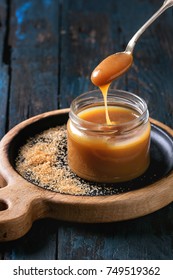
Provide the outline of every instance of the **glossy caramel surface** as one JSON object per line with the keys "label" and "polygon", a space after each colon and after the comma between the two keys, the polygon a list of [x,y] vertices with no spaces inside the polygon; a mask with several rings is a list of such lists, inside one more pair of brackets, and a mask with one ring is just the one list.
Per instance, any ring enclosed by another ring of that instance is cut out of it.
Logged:
{"label": "glossy caramel surface", "polygon": [[[111,123],[112,124],[120,124],[128,122],[135,119],[139,116],[139,113],[134,110],[127,108],[116,106],[109,106],[108,111]],[[78,114],[78,116],[82,119],[87,121],[90,122],[101,124],[107,124],[105,112],[105,106],[99,106],[101,107],[90,108],[83,111]]]}
{"label": "glossy caramel surface", "polygon": [[[106,125],[105,131],[91,131],[91,129],[87,129],[87,123],[85,123],[85,131],[81,131],[74,127],[70,119],[67,126],[68,136],[68,163],[73,172],[82,178],[92,181],[99,182],[116,182],[127,181],[141,175],[147,168],[149,164],[150,127],[149,121],[141,127],[138,127],[130,132],[121,132],[121,124],[126,123],[138,117],[138,113],[130,109],[119,107],[115,107],[108,107],[111,120],[114,124],[119,124],[119,128],[110,132],[109,125]],[[82,112],[80,112],[78,116],[83,120],[95,123],[105,124],[106,123],[104,106],[103,107],[99,107],[87,109]]]}
{"label": "glossy caramel surface", "polygon": [[124,52],[120,52],[111,55],[104,59],[93,71],[91,75],[91,80],[93,84],[99,87],[103,86],[104,85],[109,84],[114,80],[123,74],[129,69],[132,64],[133,60],[133,57],[131,53]]}

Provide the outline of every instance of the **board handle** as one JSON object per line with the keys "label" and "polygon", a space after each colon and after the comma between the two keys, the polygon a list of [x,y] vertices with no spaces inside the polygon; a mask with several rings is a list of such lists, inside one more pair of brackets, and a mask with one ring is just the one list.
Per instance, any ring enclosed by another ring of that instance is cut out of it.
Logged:
{"label": "board handle", "polygon": [[0,189],[6,186],[7,184],[6,180],[5,180],[1,174],[0,175]]}
{"label": "board handle", "polygon": [[0,241],[8,241],[17,239],[21,237],[27,233],[31,227],[34,221],[45,216],[46,210],[46,205],[39,195],[35,195],[31,188],[24,188],[19,184],[15,183],[15,185],[11,184],[4,185],[7,183],[0,174]]}

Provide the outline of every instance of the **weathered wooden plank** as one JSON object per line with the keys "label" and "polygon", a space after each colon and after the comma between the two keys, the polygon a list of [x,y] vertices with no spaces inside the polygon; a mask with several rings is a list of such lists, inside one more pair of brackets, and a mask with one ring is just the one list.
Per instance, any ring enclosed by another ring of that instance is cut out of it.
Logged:
{"label": "weathered wooden plank", "polygon": [[9,80],[8,71],[8,66],[2,65],[1,63],[0,69],[0,73],[1,77],[0,78],[0,139],[5,135],[6,129],[7,112],[8,94],[8,84]]}
{"label": "weathered wooden plank", "polygon": [[9,259],[16,260],[14,259],[23,260],[29,260],[42,259],[47,260],[56,258],[56,235],[58,224],[59,223],[53,220],[46,219],[41,221],[36,222],[30,232],[20,239],[6,243],[0,243],[0,251],[3,257],[3,259]]}
{"label": "weathered wooden plank", "polygon": [[[107,260],[127,260],[132,259],[136,260],[151,259],[163,259],[165,260],[172,259],[172,235],[173,223],[170,219],[172,215],[172,207],[171,205],[159,211],[144,217],[133,220],[122,222],[109,224],[87,225],[73,225],[65,224],[59,231],[59,238],[64,235],[64,242],[59,244],[58,250],[60,259],[69,259],[98,260],[102,259]],[[66,248],[67,253],[63,253],[63,248]]]}
{"label": "weathered wooden plank", "polygon": [[[114,9],[116,16],[120,12],[116,10],[117,1],[81,1],[62,1],[62,15],[61,38],[61,55],[60,80],[60,107],[69,107],[72,99],[82,93],[95,88],[90,81],[91,72],[98,63],[98,62],[111,53],[115,51],[114,46],[115,43],[112,38],[112,10]],[[120,40],[117,43],[117,49],[121,49]],[[118,32],[118,37],[120,36],[118,30],[116,30],[116,35]]]}
{"label": "weathered wooden plank", "polygon": [[[147,101],[150,113],[150,116],[159,120],[172,127],[172,115],[173,113],[172,98],[173,78],[172,80],[173,66],[173,58],[171,54],[172,50],[172,39],[171,35],[173,31],[173,23],[172,25],[173,16],[172,9],[169,9],[146,30],[139,40],[134,51],[134,64],[131,72],[129,72],[128,83],[128,88],[142,97]],[[160,7],[163,1],[142,1],[138,5],[138,10],[143,11],[142,14],[138,13],[138,17],[134,19],[138,21],[139,27],[144,23],[146,19]],[[137,87],[133,89],[135,83]]]}
{"label": "weathered wooden plank", "polygon": [[[6,46],[6,42],[7,28],[6,24],[7,20],[7,9],[6,2],[5,0],[1,0],[0,3],[0,52],[1,56],[0,61],[0,139],[3,137],[6,131],[6,126],[7,110],[8,90],[8,67],[4,62],[4,54]],[[4,251],[0,250],[0,260],[4,258]]]}
{"label": "weathered wooden plank", "polygon": [[10,37],[9,41],[11,46],[11,78],[10,101],[10,106],[9,110],[10,116],[9,127],[11,127],[23,120],[31,116],[47,111],[52,110],[57,108],[58,78],[58,61],[59,23],[59,1],[50,1],[42,0],[36,1],[32,0],[28,1],[18,0],[20,1],[12,1],[11,6]]}
{"label": "weathered wooden plank", "polygon": [[8,28],[6,24],[8,20],[7,19],[7,9],[6,2],[5,0],[1,0],[0,3],[0,52],[1,56],[0,61],[0,140],[5,133],[6,129],[7,105],[8,95],[8,85],[9,81],[8,70],[8,65],[5,64],[4,59],[5,61],[5,56],[6,50],[8,47],[6,40],[6,37],[8,32]]}

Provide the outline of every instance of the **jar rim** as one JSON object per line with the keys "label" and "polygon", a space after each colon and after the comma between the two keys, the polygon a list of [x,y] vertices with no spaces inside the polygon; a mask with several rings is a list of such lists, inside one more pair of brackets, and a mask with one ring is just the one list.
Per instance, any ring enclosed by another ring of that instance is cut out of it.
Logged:
{"label": "jar rim", "polygon": [[[106,133],[119,130],[120,126],[121,127],[121,131],[129,131],[148,121],[149,115],[148,108],[146,103],[144,99],[133,93],[128,91],[122,90],[113,89],[109,89],[108,92],[107,99],[109,103],[111,97],[112,98],[111,100],[115,102],[119,102],[119,104],[121,104],[120,102],[126,101],[135,111],[139,113],[139,116],[138,116],[134,119],[126,122],[114,124],[101,124],[88,121],[84,120],[78,116],[79,110],[76,112],[77,109],[79,104],[83,106],[84,110],[85,109],[84,105],[86,101],[91,104],[95,100],[93,99],[98,97],[100,101],[104,106],[104,102],[102,94],[100,90],[94,90],[86,92],[76,97],[72,102],[70,108],[69,116],[71,120],[75,123],[76,126],[83,130],[88,130],[94,131],[105,132],[105,128],[106,129]],[[140,109],[139,107],[140,104]]]}

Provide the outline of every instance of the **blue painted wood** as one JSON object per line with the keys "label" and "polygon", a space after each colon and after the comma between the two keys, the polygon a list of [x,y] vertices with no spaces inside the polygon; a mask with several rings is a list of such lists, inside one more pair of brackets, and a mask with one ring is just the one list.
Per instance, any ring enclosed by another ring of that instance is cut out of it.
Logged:
{"label": "blue painted wood", "polygon": [[[173,222],[171,221],[172,211],[172,207],[171,205],[163,209],[147,216],[133,220],[122,222],[100,225],[71,225],[67,224],[59,229],[59,238],[63,236],[63,243],[59,243],[59,259],[69,259],[100,260],[100,259],[107,260],[125,260],[134,259],[132,260],[162,259],[167,260],[172,258],[172,238]],[[63,248],[67,248],[68,254],[63,251]]]}
{"label": "blue painted wood", "polygon": [[21,121],[31,116],[50,110],[57,109],[58,105],[58,101],[57,99],[59,83],[58,78],[58,68],[59,52],[58,48],[59,40],[59,1],[48,1],[42,0],[36,1],[32,0],[26,1],[11,1],[10,34],[9,40],[11,48],[11,80],[10,103],[10,109],[9,109],[11,116],[15,116],[15,118],[10,118],[9,126],[10,128]]}
{"label": "blue painted wood", "polygon": [[[111,53],[115,51],[113,48],[111,16],[113,7],[115,6],[115,13],[117,13],[116,8],[116,1],[86,1],[83,0],[79,1],[66,1],[62,2],[62,25],[61,48],[60,86],[60,92],[65,93],[66,95],[66,99],[60,94],[60,103],[61,107],[69,107],[72,99],[82,93],[95,88],[90,81],[91,72],[98,63],[101,60]],[[120,45],[118,41],[118,45],[120,49]]]}
{"label": "blue painted wood", "polygon": [[7,13],[7,9],[6,2],[5,0],[0,2],[0,55],[1,53],[0,62],[0,139],[3,137],[6,131],[7,108],[8,94],[8,85],[9,81],[8,70],[9,70],[7,65],[6,64],[5,57],[6,51],[8,48],[6,38],[8,31],[8,29],[6,25]]}
{"label": "blue painted wood", "polygon": [[[161,5],[162,0],[111,0],[107,1],[97,0],[56,0],[40,0],[36,1],[16,0],[8,1],[8,10],[6,10],[6,0],[0,0],[0,4],[6,14],[9,10],[9,30],[8,43],[11,48],[11,53],[7,52],[6,62],[1,65],[5,72],[1,72],[1,81],[3,81],[3,101],[5,105],[0,105],[2,111],[0,128],[4,131],[5,127],[9,128],[21,121],[33,115],[57,108],[64,108],[69,106],[73,98],[85,91],[95,88],[90,81],[91,72],[98,62],[111,53],[124,50],[128,42],[136,31]],[[130,221],[99,225],[67,223],[47,219],[35,222],[31,230],[23,237],[16,241],[0,244],[0,259],[151,259],[173,259],[172,245],[173,241],[173,203],[163,209],[147,216]],[[113,83],[111,87],[132,91],[145,98],[148,104],[151,116],[172,127],[173,111],[173,36],[173,9],[169,9],[143,34],[135,48],[133,65],[128,73]],[[0,12],[2,24],[0,28],[6,33],[5,14]],[[8,78],[8,69],[10,86],[8,100]],[[0,51],[2,55],[2,42],[0,42]],[[2,40],[5,33],[0,33]]]}
{"label": "blue painted wood", "polygon": [[[134,92],[136,92],[147,101],[150,112],[150,116],[157,119],[170,126],[173,127],[172,124],[173,108],[171,105],[173,83],[172,74],[173,67],[172,46],[172,40],[171,36],[172,30],[172,21],[173,17],[172,8],[163,13],[157,21],[152,24],[149,29],[145,31],[138,43],[135,49],[134,67],[135,73],[132,72],[131,78],[132,80],[134,75],[138,77],[138,90]],[[153,1],[154,3],[152,11],[156,11],[159,6],[157,1]],[[140,1],[147,6],[146,1]],[[144,20],[144,16],[142,16],[142,23]],[[132,86],[129,84],[130,88]]]}

